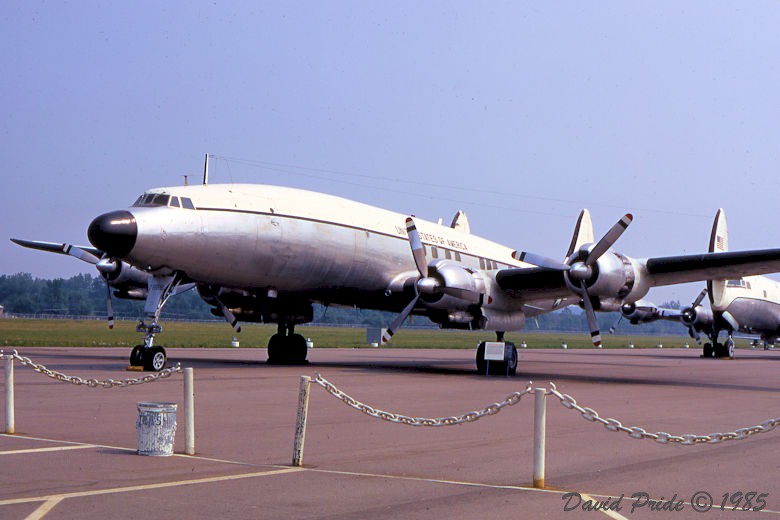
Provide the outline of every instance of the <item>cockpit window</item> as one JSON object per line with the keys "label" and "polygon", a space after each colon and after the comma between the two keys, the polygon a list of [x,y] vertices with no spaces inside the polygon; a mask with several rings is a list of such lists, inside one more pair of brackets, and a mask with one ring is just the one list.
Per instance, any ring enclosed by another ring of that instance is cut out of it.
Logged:
{"label": "cockpit window", "polygon": [[159,206],[182,207],[188,209],[195,209],[191,199],[184,197],[171,196],[171,195],[155,193],[145,193],[136,200],[133,205],[134,207],[153,206]]}
{"label": "cockpit window", "polygon": [[167,206],[170,199],[170,195],[160,194],[156,194],[152,200],[151,205],[156,206]]}

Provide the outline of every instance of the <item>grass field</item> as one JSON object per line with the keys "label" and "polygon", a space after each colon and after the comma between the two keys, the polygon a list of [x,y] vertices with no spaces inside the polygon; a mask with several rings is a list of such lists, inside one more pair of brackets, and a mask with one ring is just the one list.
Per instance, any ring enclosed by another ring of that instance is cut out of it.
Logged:
{"label": "grass field", "polygon": [[[114,329],[110,331],[104,321],[0,319],[0,346],[11,347],[38,346],[131,347],[140,343],[143,335],[135,331],[135,322],[118,321]],[[230,348],[233,332],[227,324],[220,322],[206,323],[164,322],[163,327],[164,332],[156,338],[156,344],[168,347]],[[479,341],[495,339],[494,333],[487,331],[467,331],[402,329],[385,348],[474,348]],[[299,326],[295,331],[312,340],[317,348],[345,347],[349,348],[366,347],[366,328],[348,328]],[[521,331],[507,334],[506,339],[519,346],[524,341],[529,348],[560,348],[564,341],[568,348],[593,348],[587,333],[571,334]],[[625,348],[631,343],[637,348],[654,348],[660,343],[667,347],[679,347],[687,343],[693,348],[697,345],[686,336],[613,336],[603,334],[604,348]],[[276,325],[244,324],[238,338],[242,347],[265,347],[271,335],[276,332]],[[738,346],[748,346],[747,340],[738,340]]]}

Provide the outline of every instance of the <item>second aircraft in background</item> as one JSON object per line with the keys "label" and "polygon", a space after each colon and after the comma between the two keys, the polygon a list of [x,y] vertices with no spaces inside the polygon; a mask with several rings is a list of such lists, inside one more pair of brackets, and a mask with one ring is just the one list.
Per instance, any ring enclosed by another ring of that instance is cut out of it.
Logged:
{"label": "second aircraft in background", "polygon": [[[738,279],[708,280],[706,286],[688,308],[676,309],[658,307],[645,299],[623,305],[621,309],[622,317],[634,324],[652,322],[660,319],[680,322],[687,327],[692,338],[701,343],[700,333],[704,333],[709,341],[703,345],[703,357],[734,358],[734,343],[732,335],[736,332],[757,335],[767,349],[767,344],[774,344],[780,332],[780,283],[765,276],[746,276]],[[712,229],[709,246],[709,253],[728,252],[728,233],[724,209],[719,209],[716,214]],[[702,300],[709,295],[710,309],[703,307]],[[722,343],[717,340],[723,330],[728,335]]]}

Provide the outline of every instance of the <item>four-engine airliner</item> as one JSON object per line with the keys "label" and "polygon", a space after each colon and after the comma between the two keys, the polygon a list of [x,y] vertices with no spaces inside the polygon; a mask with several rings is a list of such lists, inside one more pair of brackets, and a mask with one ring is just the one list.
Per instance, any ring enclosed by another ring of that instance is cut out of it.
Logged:
{"label": "four-engine airliner", "polygon": [[[497,342],[504,342],[504,332],[522,329],[527,318],[577,303],[585,309],[593,344],[601,344],[595,311],[614,311],[643,297],[651,287],[712,279],[732,279],[780,271],[780,249],[635,259],[611,250],[614,243],[632,222],[633,216],[626,213],[599,241],[595,240],[588,210],[581,212],[571,243],[562,261],[502,245],[472,234],[464,213],[458,211],[450,227],[327,194],[278,186],[241,184],[208,184],[205,173],[203,184],[148,189],[130,207],[101,214],[89,224],[88,237],[93,247],[14,239],[19,245],[70,255],[95,265],[107,283],[109,307],[112,292],[117,297],[145,299],[145,316],[136,329],[144,334],[144,342],[131,351],[130,363],[158,371],[166,365],[166,351],[155,343],[161,310],[171,296],[191,287],[238,331],[238,321],[276,323],[279,331],[268,342],[269,363],[304,363],[307,356],[306,341],[294,328],[313,319],[313,302],[401,312],[389,326],[384,340],[389,339],[411,313],[425,315],[443,328],[495,330]],[[501,367],[514,374],[518,363],[515,346],[505,341],[507,353]],[[484,342],[477,351],[477,367],[484,367]]]}

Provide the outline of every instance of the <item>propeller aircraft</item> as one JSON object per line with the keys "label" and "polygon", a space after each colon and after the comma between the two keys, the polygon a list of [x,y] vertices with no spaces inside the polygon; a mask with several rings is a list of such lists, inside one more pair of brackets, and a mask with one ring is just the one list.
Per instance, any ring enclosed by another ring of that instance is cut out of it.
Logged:
{"label": "propeller aircraft", "polygon": [[[208,184],[208,158],[202,184],[148,189],[130,207],[98,215],[87,228],[91,246],[13,239],[18,245],[71,256],[94,265],[107,283],[109,326],[112,319],[111,296],[145,300],[144,316],[136,328],[145,338],[130,354],[130,364],[160,371],[166,365],[166,351],[154,341],[161,332],[160,312],[170,297],[193,287],[216,315],[221,315],[238,332],[241,322],[277,323],[277,332],[268,342],[268,363],[305,364],[307,355],[306,339],[295,331],[295,326],[313,321],[313,303],[401,312],[388,327],[383,339],[388,342],[410,314],[426,315],[441,327],[493,331],[509,353],[497,368],[515,374],[518,354],[511,342],[504,342],[505,332],[523,329],[526,319],[574,304],[583,306],[594,346],[601,342],[595,311],[615,311],[642,298],[654,286],[717,279],[731,279],[780,271],[780,249],[634,259],[611,249],[634,218],[626,213],[602,238],[595,242],[589,211],[581,211],[571,243],[562,261],[501,245],[472,234],[465,214],[458,211],[450,227],[327,194],[279,186],[248,184]],[[476,365],[483,371],[485,341],[477,348]]]}
{"label": "propeller aircraft", "polygon": [[[780,334],[780,283],[767,277],[758,275],[724,279],[710,279],[691,305],[679,310],[657,307],[650,302],[642,300],[621,306],[621,315],[634,324],[650,322],[660,319],[680,322],[688,328],[689,335],[701,344],[701,332],[705,333],[709,341],[704,343],[702,357],[734,358],[733,333],[738,332],[759,336],[766,350],[768,344],[774,344]],[[716,254],[728,252],[728,233],[725,212],[721,207],[716,213],[710,237],[709,252]],[[710,309],[702,307],[702,301],[709,294]],[[723,343],[717,341],[722,330],[728,335]]]}

